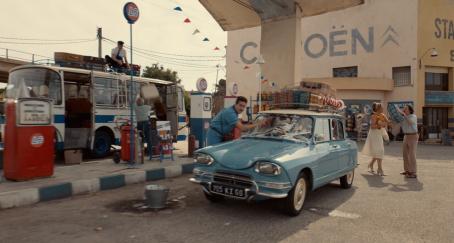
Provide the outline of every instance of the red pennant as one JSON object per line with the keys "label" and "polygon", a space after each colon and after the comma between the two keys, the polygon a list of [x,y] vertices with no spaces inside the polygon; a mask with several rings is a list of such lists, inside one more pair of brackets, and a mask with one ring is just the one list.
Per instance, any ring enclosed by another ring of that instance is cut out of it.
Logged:
{"label": "red pennant", "polygon": [[220,48],[216,47],[213,49],[216,51],[220,50]]}
{"label": "red pennant", "polygon": [[191,23],[190,19],[188,18],[187,17],[184,21],[184,23]]}
{"label": "red pennant", "polygon": [[245,67],[244,65],[244,69],[249,69],[250,67],[246,65]]}

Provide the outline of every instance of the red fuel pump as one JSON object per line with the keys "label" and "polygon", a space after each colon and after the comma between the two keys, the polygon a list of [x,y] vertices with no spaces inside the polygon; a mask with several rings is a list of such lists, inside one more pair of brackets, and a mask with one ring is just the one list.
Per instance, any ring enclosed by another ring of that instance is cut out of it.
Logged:
{"label": "red fuel pump", "polygon": [[55,129],[52,123],[52,105],[50,101],[46,99],[32,98],[22,98],[15,100],[8,100],[5,105],[6,106],[5,113],[6,117],[4,147],[4,177],[11,180],[27,180],[35,178],[51,176],[53,174],[54,160],[54,143]]}

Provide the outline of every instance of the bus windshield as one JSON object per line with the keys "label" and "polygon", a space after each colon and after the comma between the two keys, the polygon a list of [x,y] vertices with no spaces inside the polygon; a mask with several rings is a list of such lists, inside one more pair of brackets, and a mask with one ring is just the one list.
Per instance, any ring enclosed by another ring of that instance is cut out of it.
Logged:
{"label": "bus windshield", "polygon": [[14,99],[21,98],[35,97],[42,98],[49,98],[53,100],[54,104],[61,104],[62,100],[61,83],[60,75],[56,72],[52,70],[44,68],[25,68],[16,70],[10,73],[9,78],[8,84],[6,90],[6,97]]}

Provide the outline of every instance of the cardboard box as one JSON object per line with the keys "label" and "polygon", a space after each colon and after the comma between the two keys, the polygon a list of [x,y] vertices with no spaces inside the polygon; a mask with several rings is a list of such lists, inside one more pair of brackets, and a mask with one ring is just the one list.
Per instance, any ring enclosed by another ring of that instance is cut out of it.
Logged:
{"label": "cardboard box", "polygon": [[82,150],[65,150],[64,153],[65,160],[65,164],[80,164],[82,161],[82,154],[83,156]]}

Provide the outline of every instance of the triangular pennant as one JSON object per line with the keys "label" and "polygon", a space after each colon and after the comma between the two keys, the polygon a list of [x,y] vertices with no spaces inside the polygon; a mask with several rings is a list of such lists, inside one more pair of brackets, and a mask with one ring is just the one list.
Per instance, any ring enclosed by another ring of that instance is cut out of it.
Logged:
{"label": "triangular pennant", "polygon": [[204,41],[208,41],[210,40],[206,37],[202,40]]}
{"label": "triangular pennant", "polygon": [[244,66],[244,68],[245,70],[250,68],[248,67],[250,66],[245,65],[247,66]]}
{"label": "triangular pennant", "polygon": [[220,49],[217,47],[214,48],[215,51],[219,51]]}
{"label": "triangular pennant", "polygon": [[192,35],[196,35],[196,34],[200,33],[199,29],[195,29]]}
{"label": "triangular pennant", "polygon": [[176,11],[183,11],[181,7],[179,6],[178,6],[173,9]]}
{"label": "triangular pennant", "polygon": [[184,21],[184,23],[191,23],[191,20],[188,18],[187,17]]}

